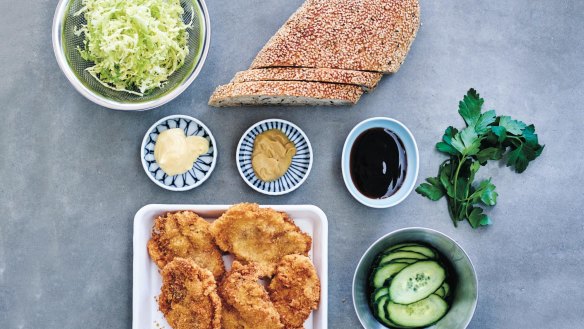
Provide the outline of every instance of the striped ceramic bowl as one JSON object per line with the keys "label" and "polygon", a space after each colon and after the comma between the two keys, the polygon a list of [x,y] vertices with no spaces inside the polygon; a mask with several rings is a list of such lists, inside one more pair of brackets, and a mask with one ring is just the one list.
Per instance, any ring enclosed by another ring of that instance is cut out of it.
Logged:
{"label": "striped ceramic bowl", "polygon": [[[313,158],[311,145],[307,137],[301,129],[292,123],[281,119],[268,119],[255,124],[245,132],[239,142],[236,153],[236,161],[239,172],[245,182],[253,189],[261,193],[269,195],[280,195],[288,193],[298,188],[307,178],[311,170]],[[292,159],[292,164],[284,175],[277,180],[270,182],[261,181],[256,175],[252,167],[252,155],[254,143],[256,136],[270,129],[279,129],[295,144],[296,150],[296,154]]]}
{"label": "striped ceramic bowl", "polygon": [[[216,165],[217,159],[217,151],[215,139],[208,128],[200,121],[192,117],[184,115],[171,115],[160,120],[151,126],[144,137],[141,147],[141,159],[145,172],[152,181],[159,186],[168,190],[175,191],[184,191],[192,189],[200,185],[208,179]],[[186,173],[172,176],[167,175],[158,165],[154,157],[154,149],[158,136],[164,131],[173,128],[180,128],[184,130],[186,136],[200,136],[206,138],[209,142],[209,151],[201,156],[193,163],[193,167]]]}

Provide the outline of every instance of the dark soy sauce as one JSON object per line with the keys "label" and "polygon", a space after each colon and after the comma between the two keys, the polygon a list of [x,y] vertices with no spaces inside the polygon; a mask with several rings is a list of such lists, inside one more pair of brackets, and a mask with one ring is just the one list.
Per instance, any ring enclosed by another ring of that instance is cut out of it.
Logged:
{"label": "dark soy sauce", "polygon": [[364,195],[370,198],[377,199],[387,198],[395,193],[402,185],[406,175],[407,162],[405,148],[402,142],[396,134],[388,129],[380,128],[371,128],[360,134],[356,139],[351,149],[350,158],[350,171],[352,180],[359,191]]}

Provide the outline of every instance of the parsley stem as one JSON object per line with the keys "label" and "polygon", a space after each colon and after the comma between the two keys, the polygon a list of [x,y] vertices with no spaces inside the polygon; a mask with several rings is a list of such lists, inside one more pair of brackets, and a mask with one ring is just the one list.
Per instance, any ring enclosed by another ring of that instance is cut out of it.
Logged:
{"label": "parsley stem", "polygon": [[[468,205],[466,209],[465,210],[465,214],[467,219],[467,221],[470,216],[470,214],[468,212]],[[470,224],[470,221],[469,222]]]}
{"label": "parsley stem", "polygon": [[449,198],[447,198],[447,202],[449,214],[452,221],[455,227],[457,227],[457,219],[453,211],[455,211],[451,206],[451,199]]}
{"label": "parsley stem", "polygon": [[516,139],[522,142],[521,137],[512,135],[506,135],[506,138],[509,138]]}
{"label": "parsley stem", "polygon": [[479,196],[480,194],[480,190],[479,190],[477,191],[476,191],[469,196],[467,194],[467,197],[463,200],[465,201],[469,201],[475,197],[475,196]]}
{"label": "parsley stem", "polygon": [[461,169],[462,165],[465,161],[466,160],[466,156],[463,156],[461,160],[459,160],[459,163],[455,172],[454,181],[454,208],[456,208],[457,193],[457,181],[460,169]]}

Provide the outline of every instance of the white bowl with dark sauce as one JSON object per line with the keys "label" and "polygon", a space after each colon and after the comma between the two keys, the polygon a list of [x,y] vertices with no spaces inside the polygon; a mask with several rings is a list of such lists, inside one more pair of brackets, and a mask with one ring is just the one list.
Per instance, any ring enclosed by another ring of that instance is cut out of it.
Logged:
{"label": "white bowl with dark sauce", "polygon": [[406,126],[394,119],[383,117],[375,117],[361,122],[352,129],[345,142],[342,155],[342,171],[345,184],[350,193],[360,202],[367,206],[375,208],[386,208],[394,206],[403,201],[411,192],[415,186],[419,168],[419,155],[416,142],[412,134]]}

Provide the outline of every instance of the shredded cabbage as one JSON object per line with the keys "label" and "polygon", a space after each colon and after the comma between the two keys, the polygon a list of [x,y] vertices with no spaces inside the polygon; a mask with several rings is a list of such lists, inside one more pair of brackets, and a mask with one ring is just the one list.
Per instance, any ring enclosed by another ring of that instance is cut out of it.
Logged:
{"label": "shredded cabbage", "polygon": [[155,88],[163,86],[170,75],[183,65],[185,59],[189,52],[187,31],[192,25],[192,20],[188,25],[183,22],[183,9],[178,0],[82,0],[83,7],[74,15],[84,15],[87,23],[75,29],[76,36],[85,35],[83,48],[77,47],[83,59],[92,61],[95,65],[85,69],[103,85],[113,90],[124,91],[141,96]]}

